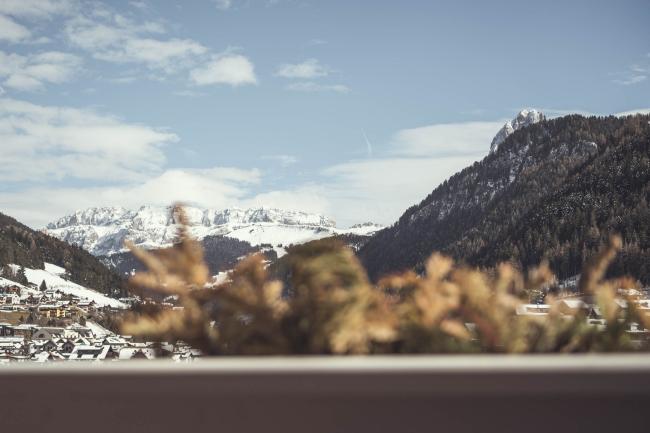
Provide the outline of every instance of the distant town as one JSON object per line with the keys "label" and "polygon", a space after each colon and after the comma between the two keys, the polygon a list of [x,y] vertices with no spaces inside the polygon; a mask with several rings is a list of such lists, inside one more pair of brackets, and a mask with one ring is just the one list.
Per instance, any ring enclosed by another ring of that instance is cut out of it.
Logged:
{"label": "distant town", "polygon": [[[116,328],[117,321],[131,305],[140,305],[144,302],[138,297],[122,298],[114,302],[96,292],[86,289],[78,295],[69,293],[74,284],[62,285],[63,277],[50,274],[48,279],[43,279],[40,285],[33,283],[22,284],[0,277],[0,364],[11,362],[100,361],[165,358],[177,361],[187,361],[201,355],[183,343],[172,344],[135,341],[132,337],[119,334],[109,328]],[[175,308],[173,302],[158,302],[158,306],[164,308]],[[48,264],[49,271],[57,271],[56,267]],[[19,269],[18,273],[25,273],[25,269]],[[48,287],[48,280],[53,287]]]}

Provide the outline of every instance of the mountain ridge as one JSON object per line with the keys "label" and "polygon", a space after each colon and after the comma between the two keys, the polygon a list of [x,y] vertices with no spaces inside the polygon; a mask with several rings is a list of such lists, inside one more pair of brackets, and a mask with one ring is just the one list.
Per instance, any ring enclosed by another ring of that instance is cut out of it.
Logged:
{"label": "mountain ridge", "polygon": [[[650,249],[649,238],[650,214],[643,203],[650,201],[649,116],[613,117],[588,117],[573,115],[534,123],[513,132],[488,156],[450,177],[418,204],[409,208],[395,224],[375,234],[358,252],[373,278],[398,270],[414,267],[420,269],[424,261],[433,250],[440,251],[472,266],[492,266],[500,261],[512,259],[522,267],[528,267],[548,258],[561,278],[575,274],[586,258],[593,254],[608,233],[617,232],[622,233],[626,246],[623,254],[633,265],[623,270],[620,262],[613,266],[614,271],[626,271],[650,281],[650,270],[643,266],[643,259]],[[551,216],[553,207],[546,204],[554,200],[557,206],[574,206],[555,220]],[[593,170],[599,172],[587,181],[580,175]],[[540,220],[538,226],[530,227],[526,223]],[[612,179],[612,184],[603,184],[599,179]],[[597,182],[599,189],[595,191],[589,182]],[[617,185],[634,185],[629,191]],[[586,236],[591,229],[598,236]],[[634,212],[640,215],[632,222]]]}
{"label": "mountain ridge", "polygon": [[[275,249],[278,254],[283,254],[283,245],[303,243],[310,240],[341,234],[368,235],[384,227],[371,223],[356,225],[348,229],[338,229],[333,220],[321,215],[299,211],[262,207],[248,209],[232,208],[217,210],[185,205],[185,212],[189,221],[190,234],[200,240],[210,236],[224,236],[247,242],[253,246],[268,246]],[[137,211],[119,207],[102,207],[85,209],[63,217],[49,224],[43,231],[57,238],[82,247],[97,256],[110,256],[114,254],[127,252],[123,242],[128,238],[137,246],[147,249],[157,249],[171,246],[176,236],[177,228],[170,207],[142,206]]]}

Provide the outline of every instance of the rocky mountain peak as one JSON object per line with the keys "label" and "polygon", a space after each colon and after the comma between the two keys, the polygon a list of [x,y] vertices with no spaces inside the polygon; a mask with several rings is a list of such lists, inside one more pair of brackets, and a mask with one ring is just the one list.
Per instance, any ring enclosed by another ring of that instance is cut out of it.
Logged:
{"label": "rocky mountain peak", "polygon": [[527,126],[540,122],[546,119],[545,115],[540,111],[533,109],[522,109],[515,118],[505,123],[504,125],[495,136],[491,144],[490,153],[494,153],[507,137],[516,131]]}

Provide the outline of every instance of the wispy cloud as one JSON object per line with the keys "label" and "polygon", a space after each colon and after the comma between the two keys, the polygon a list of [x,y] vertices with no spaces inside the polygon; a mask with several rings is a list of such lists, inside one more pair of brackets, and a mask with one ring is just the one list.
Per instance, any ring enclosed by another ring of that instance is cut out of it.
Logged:
{"label": "wispy cloud", "polygon": [[149,8],[149,6],[145,1],[134,0],[129,2],[129,4],[133,7],[141,10],[145,10]]}
{"label": "wispy cloud", "polygon": [[323,170],[323,181],[321,185],[320,196],[327,200],[329,210],[344,225],[367,221],[371,221],[388,224],[394,221],[410,206],[420,201],[438,185],[450,176],[480,158],[479,156],[449,156],[447,157],[429,157],[409,158],[399,157],[358,160],[334,165]]}
{"label": "wispy cloud", "polygon": [[122,77],[109,78],[108,81],[113,83],[120,84],[129,84],[135,82],[137,78],[134,76],[120,76]]}
{"label": "wispy cloud", "polygon": [[[212,54],[210,49],[198,41],[187,38],[169,37],[166,24],[161,21],[145,21],[122,15],[106,5],[101,4],[91,9],[86,8],[71,19],[67,20],[64,30],[66,36],[71,45],[86,51],[95,59],[118,64],[131,64],[145,67],[149,70],[139,76],[153,80],[164,81],[170,75],[185,73],[190,83],[201,86],[219,84],[238,86],[257,83],[253,62],[243,55],[234,53],[232,48],[221,54]],[[136,2],[135,7],[141,8],[147,6],[144,2]],[[131,78],[118,78],[117,82],[131,82]]]}
{"label": "wispy cloud", "polygon": [[322,84],[314,82],[307,81],[305,82],[298,82],[292,83],[286,86],[287,91],[288,90],[300,92],[328,92],[345,93],[349,93],[350,91],[349,87],[341,84]]}
{"label": "wispy cloud", "polygon": [[393,137],[393,145],[390,152],[395,155],[414,157],[442,157],[454,155],[481,155],[486,153],[489,149],[488,145],[505,120],[505,119],[497,121],[489,122],[470,122],[439,124],[401,130]]}
{"label": "wispy cloud", "polygon": [[290,210],[298,210],[317,213],[325,215],[331,215],[332,207],[329,200],[324,194],[325,190],[322,185],[318,185],[312,183],[288,189],[284,189],[262,192],[245,198],[239,201],[239,207],[253,207],[266,206]]}
{"label": "wispy cloud", "polygon": [[[126,122],[112,116],[85,109],[38,105],[14,99],[0,98],[0,152],[4,162],[0,166],[0,180],[6,185],[16,184],[25,185],[17,189],[0,191],[0,208],[35,227],[42,226],[56,216],[84,207],[103,205],[139,206],[143,203],[165,205],[180,200],[205,206],[222,207],[235,205],[252,196],[250,187],[260,182],[261,172],[256,168],[245,169],[230,167],[186,168],[166,168],[165,146],[180,140],[175,134],[144,125]],[[65,180],[90,181],[91,186],[62,186],[57,181]]]}
{"label": "wispy cloud", "polygon": [[307,46],[315,46],[324,45],[328,43],[326,40],[318,38],[312,38],[314,39],[310,39],[307,43]]}
{"label": "wispy cloud", "polygon": [[55,51],[51,51],[27,55],[22,55],[0,51],[0,78],[4,78],[3,85],[8,88],[23,91],[33,91],[42,89],[46,83],[62,83],[68,81],[81,69],[82,59],[72,54]]}
{"label": "wispy cloud", "polygon": [[628,67],[624,71],[613,74],[614,76],[612,81],[616,84],[627,86],[637,84],[646,81],[650,75],[650,61],[646,60],[650,58],[650,52],[640,64],[633,64]]}
{"label": "wispy cloud", "polygon": [[127,63],[140,64],[152,69],[172,73],[194,64],[199,57],[207,53],[208,49],[200,43],[191,39],[169,38],[162,37],[166,32],[165,28],[161,23],[152,21],[136,22],[132,20],[105,8],[90,14],[81,14],[68,21],[65,27],[65,33],[69,42],[75,47],[85,50],[96,59],[116,63]]}
{"label": "wispy cloud", "polygon": [[630,85],[639,83],[645,81],[648,77],[648,75],[639,73],[635,73],[637,74],[629,74],[624,78],[616,79],[612,80],[617,84],[624,85]]}
{"label": "wispy cloud", "polygon": [[38,105],[14,99],[0,99],[0,152],[3,156],[3,162],[0,166],[0,179],[6,182],[37,182],[67,179],[91,179],[103,181],[107,179],[119,179],[123,181],[142,179],[160,171],[166,159],[162,149],[164,145],[177,141],[178,137],[174,134],[142,125],[127,123],[108,115],[99,114],[94,111],[63,107]]}
{"label": "wispy cloud", "polygon": [[174,91],[173,94],[177,96],[186,97],[197,97],[204,96],[207,94],[206,93],[194,91],[194,90],[183,89],[183,90]]}
{"label": "wispy cloud", "polygon": [[322,65],[317,59],[312,58],[299,63],[294,64],[286,63],[281,65],[276,69],[275,76],[295,80],[302,80],[300,81],[294,81],[284,87],[287,90],[301,92],[323,92],[350,93],[349,87],[343,84],[337,83],[332,84],[314,81],[328,76],[334,71],[328,66]]}
{"label": "wispy cloud", "polygon": [[261,157],[262,159],[274,161],[278,162],[281,166],[286,167],[298,163],[298,158],[292,155],[282,154],[278,155],[266,155]]}
{"label": "wispy cloud", "polygon": [[254,71],[254,64],[246,57],[239,54],[226,54],[224,55],[218,55],[205,64],[190,71],[190,81],[195,84],[200,86],[216,84],[225,84],[233,86],[238,86],[257,83],[257,78]]}
{"label": "wispy cloud", "polygon": [[278,67],[276,72],[276,76],[295,79],[310,79],[327,76],[331,70],[329,67],[323,65],[316,59],[312,58],[296,64],[283,64]]}
{"label": "wispy cloud", "polygon": [[4,41],[15,42],[23,41],[31,37],[31,32],[24,26],[16,22],[10,18],[4,15],[0,15],[0,41]]}
{"label": "wispy cloud", "polygon": [[223,10],[227,10],[231,8],[232,6],[232,0],[212,0],[212,1],[218,9]]}
{"label": "wispy cloud", "polygon": [[[16,19],[26,19],[30,20],[39,19],[50,19],[57,15],[65,15],[70,14],[76,9],[76,3],[71,0],[2,0],[0,3],[0,41],[17,42],[32,42],[33,35],[29,28],[22,24],[16,21]],[[41,37],[36,40],[43,40]]]}
{"label": "wispy cloud", "polygon": [[3,0],[0,4],[0,14],[10,15],[15,17],[30,18],[50,18],[55,15],[64,14],[69,14],[76,10],[77,6],[77,2],[73,0]]}

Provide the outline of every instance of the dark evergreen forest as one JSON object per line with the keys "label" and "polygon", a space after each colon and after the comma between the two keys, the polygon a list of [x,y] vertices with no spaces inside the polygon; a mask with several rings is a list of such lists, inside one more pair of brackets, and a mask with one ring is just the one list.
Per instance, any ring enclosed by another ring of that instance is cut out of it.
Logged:
{"label": "dark evergreen forest", "polygon": [[585,117],[573,115],[535,124],[515,132],[492,154],[448,179],[419,204],[408,209],[394,225],[380,232],[362,247],[359,254],[373,278],[405,268],[420,268],[432,251],[440,251],[472,266],[490,267],[500,262],[510,260],[525,269],[547,258],[560,279],[579,273],[582,265],[612,233],[620,233],[624,240],[624,249],[610,269],[612,275],[631,274],[647,285],[650,281],[650,116],[608,117]]}

